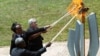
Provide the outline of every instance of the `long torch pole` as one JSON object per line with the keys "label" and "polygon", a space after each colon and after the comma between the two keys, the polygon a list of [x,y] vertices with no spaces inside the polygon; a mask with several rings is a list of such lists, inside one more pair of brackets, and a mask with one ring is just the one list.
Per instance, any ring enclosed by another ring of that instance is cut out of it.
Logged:
{"label": "long torch pole", "polygon": [[68,23],[66,23],[66,25],[54,36],[50,42],[52,43],[54,40],[55,42],[55,40],[62,32],[72,21],[77,15],[76,15],[72,17]]}
{"label": "long torch pole", "polygon": [[50,28],[54,27],[56,24],[64,18],[70,15],[72,11],[76,8],[76,4],[72,9],[65,14],[57,20],[51,24],[50,25],[51,27]]}

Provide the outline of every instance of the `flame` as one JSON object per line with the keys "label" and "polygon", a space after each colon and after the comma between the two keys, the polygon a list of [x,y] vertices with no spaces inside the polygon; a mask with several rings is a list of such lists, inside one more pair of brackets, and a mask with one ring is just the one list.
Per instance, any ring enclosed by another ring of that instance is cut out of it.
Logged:
{"label": "flame", "polygon": [[[69,5],[68,9],[66,10],[71,11],[71,15],[75,15],[78,14],[78,17],[81,17],[81,15],[79,14],[79,11],[81,10],[81,8],[83,8],[84,7],[84,5],[82,0],[73,0],[72,3]],[[73,8],[74,8],[74,9]],[[73,10],[72,9],[73,9]],[[71,10],[72,10],[72,11]]]}

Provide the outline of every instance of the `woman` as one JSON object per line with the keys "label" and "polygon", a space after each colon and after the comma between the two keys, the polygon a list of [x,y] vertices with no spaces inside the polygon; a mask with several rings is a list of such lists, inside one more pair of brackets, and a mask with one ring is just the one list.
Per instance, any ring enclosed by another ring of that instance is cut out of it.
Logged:
{"label": "woman", "polygon": [[25,33],[26,32],[22,30],[21,24],[19,24],[16,22],[14,22],[11,27],[12,32],[13,31],[11,43],[10,50],[10,55],[12,50],[15,46],[16,48],[15,42],[14,44],[15,39],[19,37],[23,37],[23,36]]}

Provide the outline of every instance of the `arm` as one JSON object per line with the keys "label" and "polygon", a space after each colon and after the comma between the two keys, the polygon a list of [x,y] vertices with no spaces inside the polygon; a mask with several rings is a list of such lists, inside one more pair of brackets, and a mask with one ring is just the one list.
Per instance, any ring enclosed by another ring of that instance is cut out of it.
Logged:
{"label": "arm", "polygon": [[30,36],[37,33],[44,31],[46,31],[46,28],[40,28],[36,30],[28,31],[26,33],[26,37],[29,36]]}
{"label": "arm", "polygon": [[41,28],[36,29],[38,30],[32,30],[28,32],[27,33],[28,37],[29,36],[36,33],[42,32],[46,32],[49,27],[50,29],[50,25],[47,25]]}
{"label": "arm", "polygon": [[36,56],[37,52],[33,51],[35,52],[30,51],[25,49],[22,53],[23,56]]}
{"label": "arm", "polygon": [[40,31],[39,33],[33,34],[33,35],[29,37],[29,40],[37,38],[41,33]]}
{"label": "arm", "polygon": [[37,56],[44,53],[45,51],[46,53],[46,48],[44,47],[39,50],[37,52],[36,56]]}
{"label": "arm", "polygon": [[12,50],[15,46],[14,42],[15,41],[11,40],[10,50],[10,54],[11,56],[11,52]]}
{"label": "arm", "polygon": [[30,51],[25,49],[24,53],[23,51],[23,56],[26,56],[24,55],[29,56],[37,56],[45,52],[46,52],[46,48],[51,46],[51,42],[49,42],[46,46],[42,48],[37,51]]}
{"label": "arm", "polygon": [[27,42],[27,40],[31,40],[33,38],[31,36],[35,34],[46,30],[45,28],[40,28],[36,30],[32,30],[30,29],[25,33],[23,39],[24,37],[25,42]]}
{"label": "arm", "polygon": [[12,34],[12,38],[10,48],[10,54],[11,56],[11,52],[14,47],[15,47],[14,38],[15,38],[15,34]]}
{"label": "arm", "polygon": [[37,56],[45,52],[46,52],[46,48],[51,46],[52,43],[50,42],[46,44],[46,46],[37,51]]}
{"label": "arm", "polygon": [[24,49],[25,50],[21,52],[22,54],[20,55],[27,56],[37,56],[45,52],[46,50],[46,48],[41,48],[40,50],[36,51],[31,51]]}
{"label": "arm", "polygon": [[[38,36],[42,33],[46,33],[48,28],[50,28],[50,25],[47,25],[42,28],[39,28],[39,29],[32,31],[34,30],[30,30],[29,33],[34,32],[32,36],[31,37],[31,33],[30,36],[29,40],[36,38]],[[33,37],[34,37],[35,38],[33,38]]]}

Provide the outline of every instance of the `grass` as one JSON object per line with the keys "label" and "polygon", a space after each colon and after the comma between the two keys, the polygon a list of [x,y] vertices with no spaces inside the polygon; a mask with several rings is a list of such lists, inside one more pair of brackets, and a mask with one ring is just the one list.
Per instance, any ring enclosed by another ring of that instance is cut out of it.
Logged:
{"label": "grass", "polygon": [[[12,33],[10,29],[12,23],[16,21],[22,24],[24,30],[26,30],[28,28],[28,24],[27,22],[29,18],[33,17],[37,18],[39,26],[41,27],[42,26],[50,24],[57,20],[59,18],[66,13],[66,9],[69,4],[72,1],[70,0],[0,0],[0,46],[5,46],[10,45],[10,42]],[[44,42],[47,42],[51,40],[54,35],[55,37],[55,35],[64,25],[71,17],[67,17],[69,18],[66,18],[60,22],[52,29],[47,32],[49,33],[43,34],[43,35],[45,39]],[[99,24],[100,18],[99,20],[100,16],[99,17],[100,13],[99,6],[100,1],[98,0],[92,0],[94,1],[88,0],[84,0],[84,1],[86,5],[86,6],[90,8],[89,13],[93,11],[94,12],[96,12],[98,20],[98,25],[100,29],[100,22]],[[75,24],[75,22],[71,23],[67,29],[60,34],[59,38],[56,39],[56,41],[66,41],[66,40],[68,36],[68,28],[73,28]],[[86,23],[87,34],[88,36],[88,24]]]}

